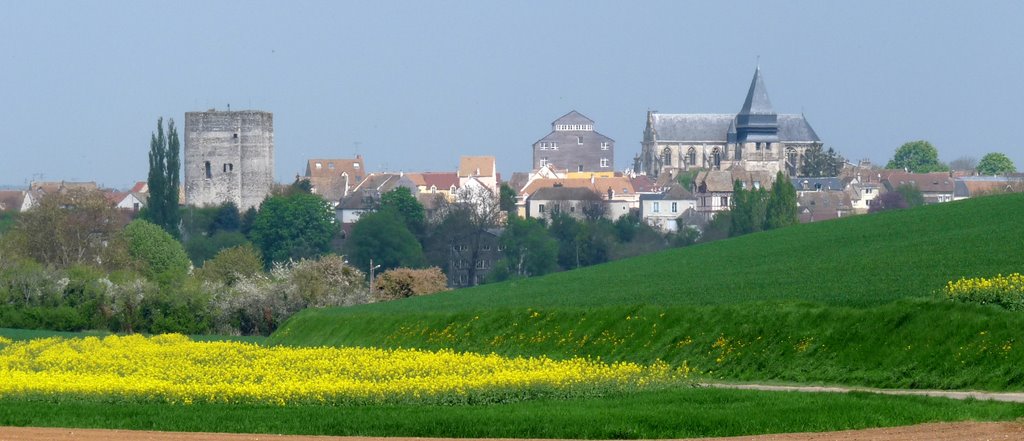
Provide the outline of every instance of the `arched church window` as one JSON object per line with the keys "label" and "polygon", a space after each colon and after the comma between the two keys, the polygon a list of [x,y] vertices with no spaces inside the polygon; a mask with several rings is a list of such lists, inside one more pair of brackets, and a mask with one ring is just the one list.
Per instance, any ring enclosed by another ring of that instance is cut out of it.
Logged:
{"label": "arched church window", "polygon": [[671,150],[667,147],[663,150],[662,157],[662,165],[665,166],[670,166],[671,164]]}
{"label": "arched church window", "polygon": [[691,166],[695,166],[696,164],[696,152],[695,148],[691,147],[690,147],[687,152],[687,159],[686,163]]}
{"label": "arched church window", "polygon": [[712,153],[712,164],[714,168],[719,169],[721,165],[722,153],[719,147],[715,147]]}

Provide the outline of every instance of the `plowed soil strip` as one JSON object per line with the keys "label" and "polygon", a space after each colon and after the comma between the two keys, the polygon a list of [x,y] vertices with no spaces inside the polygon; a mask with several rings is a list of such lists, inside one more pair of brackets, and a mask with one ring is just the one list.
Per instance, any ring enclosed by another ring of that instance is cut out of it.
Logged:
{"label": "plowed soil strip", "polygon": [[[965,422],[961,423],[934,423],[900,427],[832,432],[764,435],[721,438],[701,438],[698,440],[735,441],[924,441],[1019,440],[1024,439],[1024,423],[989,423]],[[140,441],[302,441],[473,441],[470,439],[453,439],[357,437],[289,436],[277,435],[136,431],[118,430],[47,428],[0,427],[0,441],[42,441],[46,440],[67,441],[135,440]]]}

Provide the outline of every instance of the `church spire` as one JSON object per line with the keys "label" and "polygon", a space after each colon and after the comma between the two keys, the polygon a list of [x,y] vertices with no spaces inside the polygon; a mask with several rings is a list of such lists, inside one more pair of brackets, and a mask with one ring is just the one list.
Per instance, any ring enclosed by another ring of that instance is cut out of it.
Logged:
{"label": "church spire", "polygon": [[737,141],[742,142],[752,141],[757,142],[773,142],[778,141],[778,128],[777,115],[771,104],[764,84],[759,65],[755,71],[749,90],[742,108],[735,119]]}
{"label": "church spire", "polygon": [[742,108],[739,114],[756,114],[760,115],[769,114],[775,114],[766,90],[762,77],[759,66],[758,66],[755,71],[746,99]]}

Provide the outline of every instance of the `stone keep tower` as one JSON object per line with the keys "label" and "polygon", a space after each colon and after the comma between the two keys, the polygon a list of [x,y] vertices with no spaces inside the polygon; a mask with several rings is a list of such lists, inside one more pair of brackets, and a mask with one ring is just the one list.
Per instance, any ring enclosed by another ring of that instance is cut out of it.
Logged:
{"label": "stone keep tower", "polygon": [[252,207],[258,208],[262,201],[271,191],[273,184],[274,155],[273,116],[271,112],[257,111],[221,111],[211,110],[204,112],[187,112],[185,117],[184,160],[184,187],[187,204],[198,206],[218,205],[225,202],[234,202],[242,212]]}

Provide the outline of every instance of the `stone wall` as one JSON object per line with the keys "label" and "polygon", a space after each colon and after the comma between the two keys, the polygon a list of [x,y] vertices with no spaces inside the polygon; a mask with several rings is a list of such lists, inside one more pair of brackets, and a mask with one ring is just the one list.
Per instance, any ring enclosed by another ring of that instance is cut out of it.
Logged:
{"label": "stone wall", "polygon": [[187,204],[198,206],[218,205],[225,202],[234,202],[242,212],[251,207],[257,207],[270,192],[274,182],[273,116],[271,112],[255,111],[211,111],[204,112],[187,112],[185,120],[184,153],[184,184]]}

